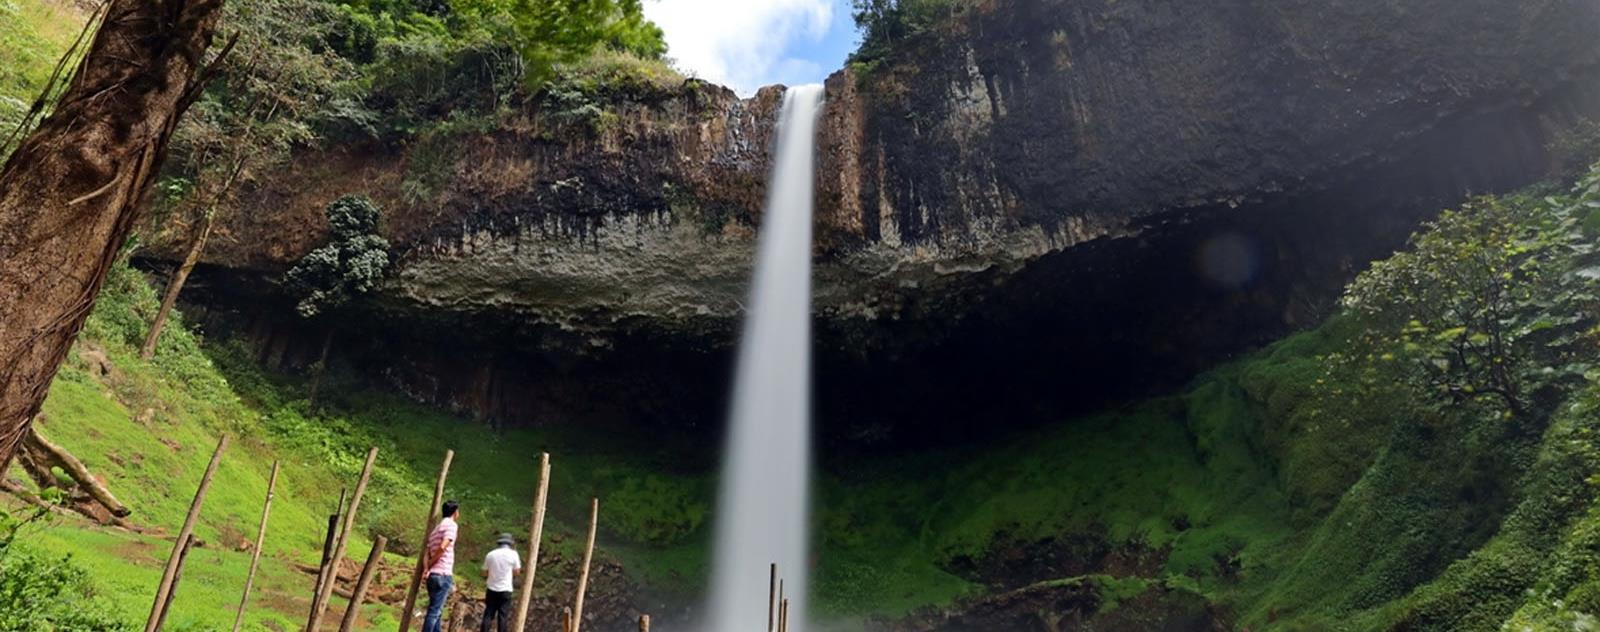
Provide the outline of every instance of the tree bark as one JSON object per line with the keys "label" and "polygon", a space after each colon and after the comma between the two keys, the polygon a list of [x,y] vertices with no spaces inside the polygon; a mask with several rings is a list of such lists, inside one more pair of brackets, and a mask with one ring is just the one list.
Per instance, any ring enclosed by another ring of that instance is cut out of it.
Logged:
{"label": "tree bark", "polygon": [[110,0],[102,26],[52,114],[18,146],[0,171],[0,356],[7,366],[0,370],[0,461],[6,461],[23,440],[55,374],[87,316],[155,178],[178,119],[198,95],[208,71],[202,72],[202,59],[212,39],[224,0]]}
{"label": "tree bark", "polygon": [[204,212],[202,223],[195,231],[184,259],[169,281],[159,308],[141,348],[140,357],[144,360],[149,360],[154,356],[160,335],[188,277],[199,261],[215,222],[215,210],[209,209]]}
{"label": "tree bark", "polygon": [[131,514],[131,510],[122,503],[102,484],[95,477],[84,464],[68,451],[52,443],[38,433],[38,428],[32,428],[29,435],[28,445],[48,458],[52,464],[60,466],[89,496],[102,505],[115,517],[124,518]]}

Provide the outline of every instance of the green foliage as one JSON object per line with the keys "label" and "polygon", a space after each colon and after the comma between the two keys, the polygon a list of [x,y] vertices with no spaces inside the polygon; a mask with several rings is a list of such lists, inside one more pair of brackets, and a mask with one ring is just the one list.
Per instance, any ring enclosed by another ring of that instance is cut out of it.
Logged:
{"label": "green foliage", "polygon": [[390,262],[388,241],[376,234],[380,211],[366,196],[346,195],[331,203],[326,210],[330,226],[331,242],[309,253],[286,273],[286,284],[300,299],[296,308],[301,316],[310,318],[341,306],[376,289],[386,273]]}
{"label": "green foliage", "polygon": [[1595,322],[1596,295],[1593,288],[1596,248],[1581,226],[1593,207],[1600,206],[1600,171],[1594,171],[1570,196],[1477,198],[1458,211],[1447,211],[1413,238],[1410,249],[1378,263],[1352,283],[1343,302],[1369,326],[1359,347],[1341,360],[1369,363],[1398,362],[1405,369],[1398,373],[1422,393],[1440,404],[1459,404],[1491,399],[1511,415],[1524,416],[1545,387],[1581,379],[1592,369],[1592,345],[1585,337]]}
{"label": "green foliage", "polygon": [[112,632],[132,629],[120,614],[98,598],[86,572],[74,564],[70,556],[53,557],[25,548],[16,539],[23,529],[34,527],[50,514],[44,510],[38,510],[29,517],[18,519],[0,508],[0,629],[6,630],[96,632]]}
{"label": "green foliage", "polygon": [[498,41],[504,41],[520,52],[526,64],[528,77],[536,86],[553,77],[559,64],[575,62],[603,48],[623,52],[647,59],[660,59],[666,51],[662,30],[644,18],[641,0],[456,0],[454,7],[463,15],[482,23],[499,25],[491,29]]}
{"label": "green foliage", "polygon": [[852,0],[853,17],[862,35],[861,45],[850,57],[850,62],[865,64],[876,61],[889,54],[897,43],[930,29],[954,15],[968,5],[968,0]]}
{"label": "green foliage", "polygon": [[395,132],[404,135],[418,134],[462,114],[471,115],[494,114],[502,103],[510,101],[522,85],[524,65],[519,54],[507,44],[490,40],[459,40],[451,36],[426,33],[403,38],[380,40],[376,45],[375,60],[363,68],[364,82],[368,91],[367,105],[381,114],[377,135]]}
{"label": "green foliage", "polygon": [[356,67],[328,49],[338,10],[321,0],[260,0],[225,5],[223,29],[239,36],[234,52],[222,60],[221,73],[183,118],[173,140],[167,178],[162,185],[161,209],[181,215],[204,216],[230,204],[237,187],[287,159],[293,151],[321,140],[321,130],[344,125],[369,126],[371,114],[362,107],[354,82]]}
{"label": "green foliage", "polygon": [[[67,3],[59,3],[48,0],[0,0],[0,144],[12,134],[46,86],[57,63],[78,36],[86,18],[79,9]],[[0,161],[9,153],[10,147],[0,146]],[[54,87],[58,92],[62,86],[59,81]]]}
{"label": "green foliage", "polygon": [[1313,525],[1328,514],[1354,482],[1365,473],[1382,447],[1395,420],[1413,414],[1412,395],[1382,370],[1389,367],[1330,362],[1328,358],[1348,349],[1362,328],[1352,318],[1338,317],[1316,329],[1291,336],[1240,365],[1240,385],[1262,420],[1259,437],[1266,452],[1275,455],[1277,476],[1289,501],[1295,525]]}

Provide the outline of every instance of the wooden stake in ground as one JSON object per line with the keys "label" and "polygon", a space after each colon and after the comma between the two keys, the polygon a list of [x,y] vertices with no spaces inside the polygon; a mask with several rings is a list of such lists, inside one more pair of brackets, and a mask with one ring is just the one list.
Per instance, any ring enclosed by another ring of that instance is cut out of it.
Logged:
{"label": "wooden stake in ground", "polygon": [[777,566],[775,562],[770,564],[769,583],[768,632],[774,632],[776,621],[777,589]]}
{"label": "wooden stake in ground", "polygon": [[420,542],[417,564],[409,585],[400,618],[399,632],[409,632],[413,617],[419,588],[426,570],[428,553],[427,540],[441,511],[445,485],[454,454],[453,450],[447,450],[437,479],[430,511],[425,520],[422,538]]}
{"label": "wooden stake in ground", "polygon": [[582,623],[583,608],[585,595],[596,537],[598,516],[598,498],[593,498],[591,504],[591,518],[585,551],[581,568],[573,612],[571,632],[580,632]]}
{"label": "wooden stake in ground", "polygon": [[451,615],[448,627],[448,632],[458,632],[465,617],[465,600],[458,595],[451,608]]}
{"label": "wooden stake in ground", "polygon": [[239,632],[249,599],[264,544],[264,540],[280,466],[279,462],[274,461],[270,476],[264,505],[252,556],[243,592],[233,627],[233,632]]}
{"label": "wooden stake in ground", "polygon": [[347,492],[346,488],[341,488],[340,494],[334,513],[328,516],[325,538],[313,590],[312,610],[308,612],[308,622],[314,611],[317,595],[321,593],[322,587],[327,580],[332,554],[332,549],[339,535],[340,520],[345,511]]}
{"label": "wooden stake in ground", "polygon": [[329,601],[337,581],[340,562],[343,558],[350,535],[354,528],[354,523],[359,505],[369,481],[378,451],[377,447],[372,447],[369,451],[360,477],[346,513],[343,525],[337,538],[327,577],[313,604],[313,614],[308,626],[308,632],[318,632]]}
{"label": "wooden stake in ground", "polygon": [[223,435],[219,440],[209,463],[202,477],[185,520],[178,534],[173,551],[169,558],[161,580],[159,584],[145,628],[145,632],[155,632],[159,627],[159,622],[172,591],[175,578],[183,563],[183,551],[193,531],[203,505],[206,493],[220,463],[221,457],[229,442],[229,435]]}
{"label": "wooden stake in ground", "polygon": [[359,614],[359,610],[374,573],[379,565],[387,543],[387,537],[379,536],[374,544],[350,597],[349,604],[340,625],[340,632],[349,632],[353,629]]}
{"label": "wooden stake in ground", "polygon": [[779,631],[781,632],[787,632],[788,630],[789,612],[789,601],[787,598],[782,601],[780,611],[781,611]]}
{"label": "wooden stake in ground", "polygon": [[528,613],[531,603],[533,584],[538,564],[538,558],[547,504],[549,479],[551,470],[549,453],[540,453],[540,478],[534,502],[532,522],[530,532],[526,565],[526,571],[521,580],[519,600],[512,626],[513,632],[524,632]]}
{"label": "wooden stake in ground", "polygon": [[182,566],[192,548],[195,538],[191,534],[184,540],[178,557],[180,561],[178,570],[174,575],[171,587],[163,604],[155,625],[155,630],[159,632],[164,626],[170,611],[170,606],[175,596],[182,577]]}
{"label": "wooden stake in ground", "polygon": [[639,627],[640,632],[649,632],[650,626],[650,617],[647,613],[640,616]]}
{"label": "wooden stake in ground", "polygon": [[573,632],[573,624],[572,611],[571,607],[564,607],[562,615],[562,632]]}

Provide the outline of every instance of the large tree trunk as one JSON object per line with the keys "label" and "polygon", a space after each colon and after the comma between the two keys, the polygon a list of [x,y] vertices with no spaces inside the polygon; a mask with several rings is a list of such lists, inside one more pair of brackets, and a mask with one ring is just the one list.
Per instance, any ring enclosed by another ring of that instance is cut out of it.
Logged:
{"label": "large tree trunk", "polygon": [[52,114],[18,147],[0,171],[0,462],[11,457],[45,398],[47,388],[92,307],[106,275],[135,222],[138,208],[156,175],[177,120],[199,92],[201,63],[221,13],[222,0],[111,0],[104,21],[79,68]]}
{"label": "large tree trunk", "polygon": [[162,331],[188,277],[199,261],[215,222],[215,210],[208,210],[204,213],[201,225],[197,227],[185,257],[169,282],[162,301],[141,348],[140,357],[145,360],[150,360],[154,355]]}

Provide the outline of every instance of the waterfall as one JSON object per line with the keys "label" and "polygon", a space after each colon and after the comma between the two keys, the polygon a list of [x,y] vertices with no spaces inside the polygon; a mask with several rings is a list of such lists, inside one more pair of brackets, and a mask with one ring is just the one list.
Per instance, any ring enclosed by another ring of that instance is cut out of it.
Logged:
{"label": "waterfall", "polygon": [[760,632],[766,629],[770,563],[777,562],[790,604],[790,631],[803,632],[807,598],[808,574],[810,458],[810,359],[811,249],[815,124],[824,89],[819,85],[792,87],[784,95],[773,171],[770,178],[749,305],[741,339],[717,519],[710,620],[712,632]]}

